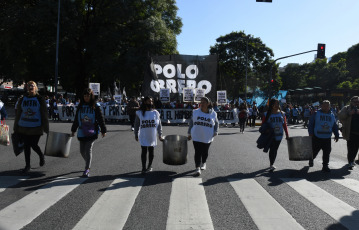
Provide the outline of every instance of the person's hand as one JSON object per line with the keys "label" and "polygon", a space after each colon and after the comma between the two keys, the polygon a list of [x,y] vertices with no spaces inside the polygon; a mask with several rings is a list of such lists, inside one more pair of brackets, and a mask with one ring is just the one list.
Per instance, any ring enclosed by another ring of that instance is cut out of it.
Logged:
{"label": "person's hand", "polygon": [[71,135],[71,137],[74,137],[75,136],[75,132],[72,132]]}
{"label": "person's hand", "polygon": [[160,141],[164,141],[164,140],[163,136],[160,136],[159,139]]}
{"label": "person's hand", "polygon": [[138,137],[135,137],[135,140],[138,141]]}
{"label": "person's hand", "polygon": [[217,136],[218,134],[219,133],[214,133],[213,137]]}
{"label": "person's hand", "polygon": [[188,140],[191,140],[192,139],[191,135],[188,135]]}
{"label": "person's hand", "polygon": [[103,139],[106,135],[106,133],[102,133],[102,137]]}
{"label": "person's hand", "polygon": [[287,138],[286,139],[288,140],[289,139],[289,135],[285,137]]}
{"label": "person's hand", "polygon": [[334,137],[335,142],[338,142],[339,138],[340,137]]}

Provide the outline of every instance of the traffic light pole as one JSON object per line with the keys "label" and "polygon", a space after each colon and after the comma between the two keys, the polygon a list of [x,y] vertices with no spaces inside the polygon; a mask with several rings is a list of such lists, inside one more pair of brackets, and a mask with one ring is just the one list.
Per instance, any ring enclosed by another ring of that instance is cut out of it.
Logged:
{"label": "traffic light pole", "polygon": [[[308,53],[318,51],[316,50],[311,50],[309,51],[308,51],[300,53],[287,56],[281,57],[277,59],[275,59],[272,63],[270,71],[270,78],[269,81],[270,79],[270,83],[273,78],[272,75],[273,66],[275,65],[276,61],[287,58],[300,55]],[[269,98],[273,97],[272,96],[271,94],[272,92],[272,84],[270,84],[269,91]]]}

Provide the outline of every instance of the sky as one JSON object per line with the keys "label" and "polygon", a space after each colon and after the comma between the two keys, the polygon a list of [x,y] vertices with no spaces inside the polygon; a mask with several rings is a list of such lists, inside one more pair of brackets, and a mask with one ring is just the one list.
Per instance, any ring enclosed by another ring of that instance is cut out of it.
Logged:
{"label": "sky", "polygon": [[[209,55],[210,46],[216,44],[216,39],[234,31],[240,31],[260,38],[265,45],[273,50],[275,59],[299,53],[317,49],[317,43],[326,43],[326,57],[330,57],[339,52],[345,52],[352,46],[359,43],[359,0],[275,0],[271,3],[256,2],[256,0],[177,0],[178,17],[182,18],[183,25],[181,34],[177,36],[179,54],[192,55]],[[297,63],[301,64],[313,62],[316,51],[306,54],[284,59],[278,61],[282,67],[289,63]]]}

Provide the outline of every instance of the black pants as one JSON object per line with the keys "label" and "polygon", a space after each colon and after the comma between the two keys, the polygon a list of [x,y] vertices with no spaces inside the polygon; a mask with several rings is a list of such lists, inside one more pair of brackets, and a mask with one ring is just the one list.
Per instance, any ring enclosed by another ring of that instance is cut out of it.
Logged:
{"label": "black pants", "polygon": [[206,143],[193,141],[194,148],[195,150],[195,154],[194,158],[195,162],[195,166],[196,168],[200,167],[201,163],[206,163],[207,157],[208,159],[208,154],[209,148],[211,143]]}
{"label": "black pants", "polygon": [[145,170],[146,168],[147,153],[147,149],[148,149],[149,155],[149,159],[148,168],[152,166],[152,164],[154,157],[154,147],[152,146],[141,146],[142,151],[141,156],[142,166],[142,170]]}
{"label": "black pants", "polygon": [[252,127],[255,127],[256,115],[252,115],[251,119],[252,125]]}
{"label": "black pants", "polygon": [[270,165],[273,165],[275,161],[277,154],[278,149],[281,142],[281,140],[277,141],[276,140],[272,141],[269,151],[269,155]]}
{"label": "black pants", "polygon": [[247,119],[245,118],[239,118],[239,122],[240,130],[243,131],[244,131],[246,122]]}
{"label": "black pants", "polygon": [[330,155],[331,151],[331,139],[329,138],[319,138],[315,136],[313,136],[312,141],[313,159],[315,159],[318,154],[320,150],[323,150],[323,154],[322,158],[323,162],[323,166],[328,166],[329,162]]}
{"label": "black pants", "polygon": [[24,151],[26,166],[29,167],[30,167],[30,160],[31,152],[31,148],[38,154],[40,158],[43,157],[43,154],[38,144],[40,137],[40,135],[22,135],[24,142]]}
{"label": "black pants", "polygon": [[353,163],[357,154],[359,147],[359,135],[358,135],[351,133],[350,136],[349,140],[347,142],[347,147],[348,153],[347,155],[348,163]]}
{"label": "black pants", "polygon": [[129,115],[129,116],[131,127],[132,129],[134,127],[134,123],[135,121],[136,115]]}

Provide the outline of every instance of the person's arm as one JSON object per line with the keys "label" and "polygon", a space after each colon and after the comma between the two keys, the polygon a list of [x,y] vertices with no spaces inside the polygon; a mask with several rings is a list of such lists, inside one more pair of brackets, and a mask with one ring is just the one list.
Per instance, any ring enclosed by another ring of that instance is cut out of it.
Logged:
{"label": "person's arm", "polygon": [[5,106],[3,105],[0,111],[1,115],[1,120],[5,120],[7,117],[7,113],[5,109]]}
{"label": "person's arm", "polygon": [[14,129],[13,127],[14,132],[17,132],[18,130],[18,124],[22,111],[21,105],[22,103],[23,97],[21,97],[18,101],[18,102],[16,110],[14,125]]}
{"label": "person's arm", "polygon": [[95,109],[95,114],[98,125],[99,124],[101,131],[103,138],[107,132],[107,128],[105,124],[105,120],[101,110],[100,106],[96,106]]}
{"label": "person's arm", "polygon": [[162,142],[163,139],[162,134],[162,127],[160,115],[157,110],[157,115],[159,120],[159,124],[158,125],[157,130],[159,137],[159,138]]}
{"label": "person's arm", "polygon": [[135,139],[138,140],[138,136],[140,124],[140,119],[137,114],[136,112],[136,116],[134,125],[134,129]]}
{"label": "person's arm", "polygon": [[217,136],[218,134],[219,121],[218,120],[217,115],[216,113],[215,119],[214,132],[214,136]]}
{"label": "person's arm", "polygon": [[289,135],[287,125],[286,119],[285,115],[283,115],[284,123],[283,124],[283,128],[285,132],[287,140],[289,137]]}
{"label": "person's arm", "polygon": [[76,112],[73,123],[71,128],[72,136],[74,136],[74,134],[78,128],[79,126],[78,115],[79,117],[79,112],[81,108],[79,105],[76,110]]}
{"label": "person's arm", "polygon": [[316,112],[312,114],[310,118],[308,126],[308,130],[309,136],[313,136],[314,134],[315,120]]}
{"label": "person's arm", "polygon": [[338,142],[339,136],[339,131],[338,131],[339,129],[335,119],[334,113],[332,116],[332,119],[334,119],[334,122],[332,130],[335,136],[335,138],[334,138],[336,142]]}
{"label": "person's arm", "polygon": [[45,133],[48,133],[49,131],[49,126],[48,113],[46,103],[44,99],[45,98],[40,97],[39,99],[40,103],[40,109],[42,126]]}

